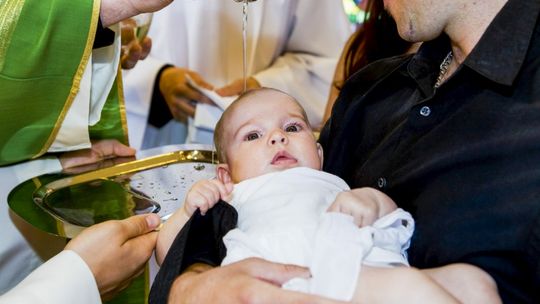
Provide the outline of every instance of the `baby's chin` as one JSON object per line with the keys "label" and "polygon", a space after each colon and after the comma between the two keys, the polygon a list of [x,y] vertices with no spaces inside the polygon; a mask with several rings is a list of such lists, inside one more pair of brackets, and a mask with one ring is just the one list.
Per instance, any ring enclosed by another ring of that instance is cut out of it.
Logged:
{"label": "baby's chin", "polygon": [[311,166],[303,164],[301,164],[297,162],[298,163],[292,164],[286,164],[272,165],[269,171],[264,173],[278,172],[294,168],[305,167],[303,168],[308,168],[316,170],[321,170],[320,166],[319,165],[315,166]]}
{"label": "baby's chin", "polygon": [[318,163],[316,164],[308,164],[297,162],[297,163],[289,165],[279,166],[275,169],[278,169],[275,171],[279,171],[286,170],[288,169],[301,167],[308,168],[320,171],[321,169],[322,171],[322,165]]}
{"label": "baby's chin", "polygon": [[[262,172],[256,176],[260,176],[271,173],[279,172],[294,168],[301,167],[299,164],[289,165],[285,165],[282,164],[278,165],[271,165],[266,168],[265,168],[264,172]],[[255,176],[254,176],[252,177],[257,177]]]}
{"label": "baby's chin", "polygon": [[257,173],[253,173],[249,175],[245,175],[240,177],[237,176],[233,178],[233,182],[236,184],[245,180],[271,173],[284,171],[289,169],[301,167],[309,168],[320,171],[321,169],[319,165],[313,166],[305,165],[297,162],[293,164],[278,164],[274,165],[272,164],[268,166],[261,172]]}

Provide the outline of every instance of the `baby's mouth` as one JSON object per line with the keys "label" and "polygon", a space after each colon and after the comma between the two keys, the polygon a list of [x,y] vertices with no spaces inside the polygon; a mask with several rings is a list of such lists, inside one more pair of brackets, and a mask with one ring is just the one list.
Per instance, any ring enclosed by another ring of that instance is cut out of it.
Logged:
{"label": "baby's mouth", "polygon": [[281,151],[277,153],[272,160],[271,164],[274,165],[284,165],[295,164],[297,163],[297,159],[285,151]]}

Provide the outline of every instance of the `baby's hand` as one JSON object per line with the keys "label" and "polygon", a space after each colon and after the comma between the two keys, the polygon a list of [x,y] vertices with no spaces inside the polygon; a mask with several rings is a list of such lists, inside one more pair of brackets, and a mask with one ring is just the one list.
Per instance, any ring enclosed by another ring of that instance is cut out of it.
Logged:
{"label": "baby's hand", "polygon": [[393,200],[385,194],[373,188],[369,188],[359,188],[339,193],[335,200],[327,211],[332,212],[338,212],[351,215],[354,219],[354,223],[360,227],[371,225],[379,218],[389,213],[397,208],[397,207]]}
{"label": "baby's hand", "polygon": [[198,207],[203,215],[221,198],[227,200],[233,188],[233,183],[222,184],[219,180],[213,180],[202,180],[195,183],[187,193],[183,207],[170,216],[159,231],[156,249],[156,261],[161,264],[178,233],[185,225]]}
{"label": "baby's hand", "polygon": [[226,200],[229,196],[233,189],[233,183],[227,183],[225,184],[215,178],[210,180],[202,180],[195,183],[189,191],[186,196],[184,207],[185,212],[190,216],[198,209],[200,209],[201,214],[205,215],[207,211],[211,208],[221,199]]}

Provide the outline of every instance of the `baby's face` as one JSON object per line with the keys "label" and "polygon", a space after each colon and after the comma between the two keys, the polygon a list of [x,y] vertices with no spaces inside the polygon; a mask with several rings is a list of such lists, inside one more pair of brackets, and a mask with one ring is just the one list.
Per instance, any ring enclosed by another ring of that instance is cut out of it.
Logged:
{"label": "baby's face", "polygon": [[270,91],[251,96],[237,104],[226,121],[224,134],[225,151],[230,172],[233,182],[237,183],[243,180],[267,173],[284,170],[290,168],[302,166],[320,170],[322,163],[322,151],[317,144],[311,128],[304,118],[302,110],[289,96],[279,92]]}

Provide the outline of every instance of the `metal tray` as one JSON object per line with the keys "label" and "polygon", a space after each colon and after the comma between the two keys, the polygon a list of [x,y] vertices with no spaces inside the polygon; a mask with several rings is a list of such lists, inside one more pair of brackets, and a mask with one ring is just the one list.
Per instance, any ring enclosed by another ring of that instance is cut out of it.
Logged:
{"label": "metal tray", "polygon": [[[165,219],[182,205],[186,193],[194,182],[201,179],[214,177],[216,160],[214,151],[194,149],[168,152],[103,168],[72,176],[58,175],[49,175],[35,178],[20,185],[12,191],[8,200],[12,209],[31,224],[50,233],[64,237],[72,238],[85,228],[105,220],[126,218],[132,215],[153,212]],[[20,208],[22,204],[12,204],[12,201],[24,200],[32,190],[31,199],[46,215],[36,213],[35,208]]]}

